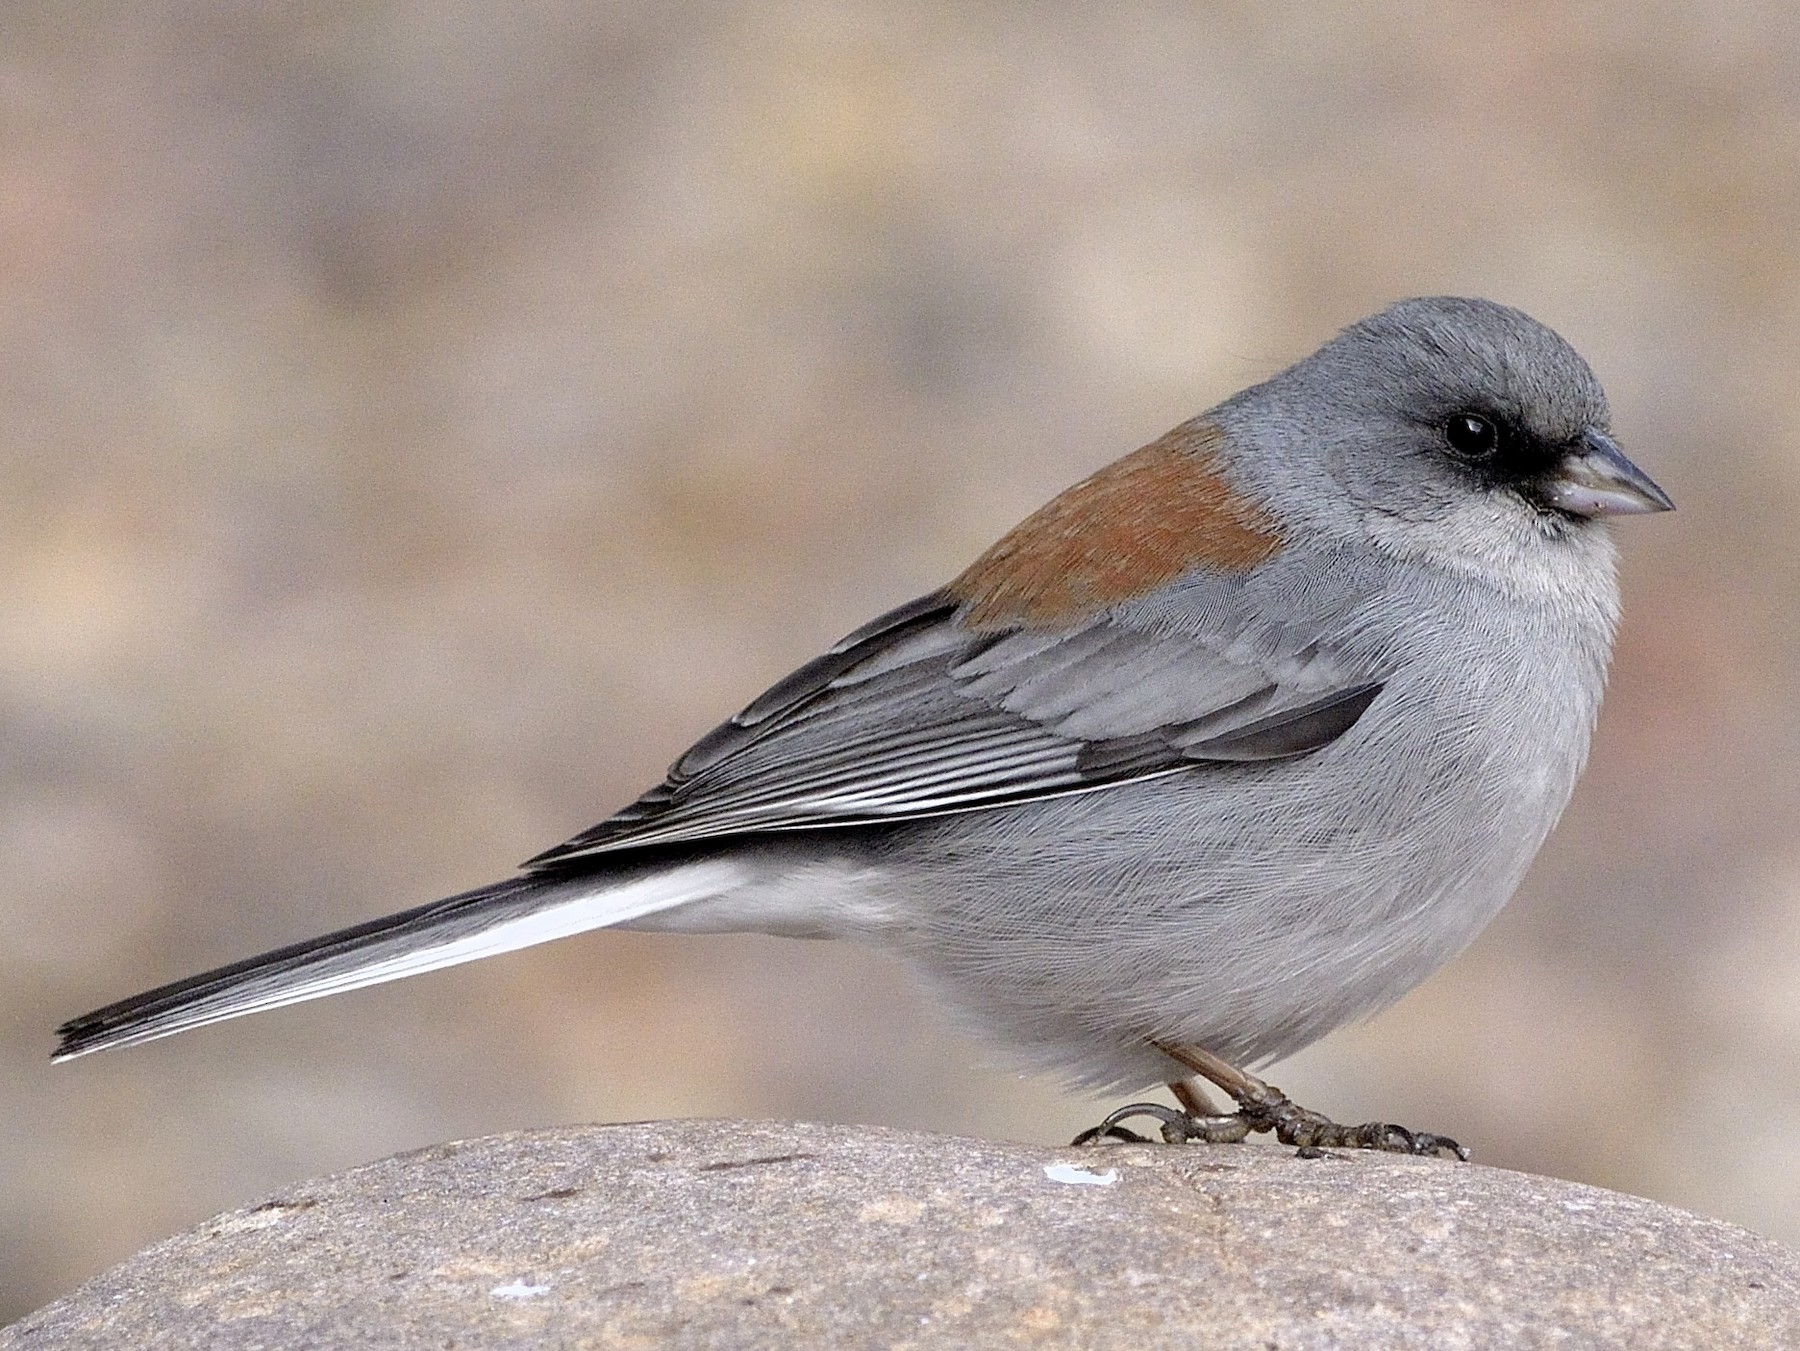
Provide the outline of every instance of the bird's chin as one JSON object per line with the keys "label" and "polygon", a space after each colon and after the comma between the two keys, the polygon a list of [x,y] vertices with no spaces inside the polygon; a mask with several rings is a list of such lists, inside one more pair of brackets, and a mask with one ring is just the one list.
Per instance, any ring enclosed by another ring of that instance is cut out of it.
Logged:
{"label": "bird's chin", "polygon": [[1560,540],[1601,527],[1599,518],[1563,509],[1534,492],[1520,495],[1531,513],[1533,522],[1542,537],[1549,540]]}

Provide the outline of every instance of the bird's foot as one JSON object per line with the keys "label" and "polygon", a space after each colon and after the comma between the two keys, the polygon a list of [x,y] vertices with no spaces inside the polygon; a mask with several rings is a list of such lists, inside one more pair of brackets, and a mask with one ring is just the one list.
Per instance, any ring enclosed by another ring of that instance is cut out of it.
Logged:
{"label": "bird's foot", "polygon": [[1149,1138],[1126,1127],[1124,1123],[1135,1118],[1148,1118],[1158,1123],[1162,1140],[1170,1144],[1197,1143],[1220,1144],[1243,1142],[1251,1133],[1270,1131],[1284,1144],[1296,1146],[1303,1157],[1316,1158],[1322,1148],[1366,1149],[1431,1157],[1446,1155],[1467,1162],[1470,1151],[1448,1137],[1378,1122],[1345,1126],[1298,1105],[1275,1087],[1258,1083],[1257,1091],[1245,1095],[1234,1114],[1202,1114],[1148,1102],[1131,1104],[1114,1111],[1094,1127],[1082,1132],[1071,1143],[1077,1147],[1105,1139],[1130,1143],[1150,1143]]}

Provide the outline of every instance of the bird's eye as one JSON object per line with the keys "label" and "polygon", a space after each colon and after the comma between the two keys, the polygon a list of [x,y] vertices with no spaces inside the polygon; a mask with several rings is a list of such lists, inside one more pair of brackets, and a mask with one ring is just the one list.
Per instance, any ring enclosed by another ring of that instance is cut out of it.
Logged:
{"label": "bird's eye", "polygon": [[1444,428],[1445,437],[1452,450],[1460,457],[1471,460],[1484,460],[1492,457],[1499,445],[1499,432],[1495,423],[1487,417],[1472,413],[1460,413],[1451,417]]}

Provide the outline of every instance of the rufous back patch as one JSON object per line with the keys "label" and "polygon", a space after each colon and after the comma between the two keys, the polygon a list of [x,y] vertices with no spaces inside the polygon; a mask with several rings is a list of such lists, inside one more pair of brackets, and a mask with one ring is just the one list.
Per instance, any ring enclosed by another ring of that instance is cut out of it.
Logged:
{"label": "rufous back patch", "polygon": [[969,606],[964,622],[972,628],[1059,628],[1164,585],[1197,565],[1244,572],[1276,553],[1283,543],[1277,524],[1260,506],[1236,494],[1220,473],[1215,447],[1222,434],[1212,423],[1185,424],[1062,493],[1002,538],[948,587],[949,593]]}

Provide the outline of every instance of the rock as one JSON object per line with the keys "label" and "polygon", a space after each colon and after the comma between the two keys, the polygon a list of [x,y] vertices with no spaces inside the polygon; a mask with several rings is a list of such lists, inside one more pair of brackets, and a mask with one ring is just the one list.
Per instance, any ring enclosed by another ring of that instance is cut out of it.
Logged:
{"label": "rock", "polygon": [[442,1145],[304,1183],[154,1246],[0,1333],[2,1351],[83,1348],[547,1347],[978,1347],[1013,1346],[1272,1348],[1800,1347],[1800,1255],[1731,1225],[1589,1186],[1453,1162],[1335,1152],[1310,1161],[1279,1145],[1038,1147],[837,1125],[679,1121],[545,1130]]}

